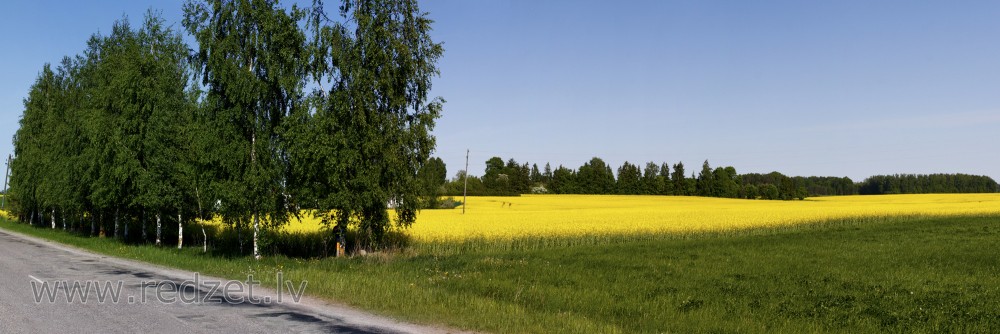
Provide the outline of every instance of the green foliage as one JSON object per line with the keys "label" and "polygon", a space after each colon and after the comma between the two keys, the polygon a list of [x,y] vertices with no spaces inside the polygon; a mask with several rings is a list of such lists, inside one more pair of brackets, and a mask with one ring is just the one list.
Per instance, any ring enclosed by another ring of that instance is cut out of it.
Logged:
{"label": "green foliage", "polygon": [[421,194],[423,203],[421,208],[429,208],[431,209],[438,208],[440,204],[439,197],[443,192],[443,188],[444,184],[447,180],[447,172],[445,164],[440,158],[435,157],[428,160],[420,169],[417,176],[420,183]]}
{"label": "green foliage", "polygon": [[461,196],[465,195],[472,196],[486,196],[491,195],[480,178],[473,175],[468,175],[468,179],[466,181],[466,172],[461,170],[456,173],[456,175],[444,185],[444,195],[451,196]]}
{"label": "green foliage", "polygon": [[[286,175],[289,169],[283,130],[285,119],[301,107],[305,79],[306,37],[299,27],[307,12],[294,7],[289,11],[279,7],[276,1],[235,1],[207,0],[202,2],[190,1],[184,4],[184,28],[197,39],[198,46],[193,58],[196,71],[206,89],[206,117],[202,120],[214,128],[212,142],[219,147],[220,154],[213,162],[220,176],[214,188],[222,203],[221,213],[235,217],[254,216],[254,225],[260,220],[267,229],[285,223],[291,208]],[[262,215],[271,219],[258,219]]]}
{"label": "green foliage", "polygon": [[775,200],[781,198],[778,187],[773,184],[768,183],[762,186],[759,191],[760,197],[767,200]]}
{"label": "green foliage", "polygon": [[715,188],[712,194],[717,197],[730,198],[739,198],[739,191],[741,187],[741,180],[734,167],[729,166],[724,168],[720,167],[715,168],[712,173],[715,181]]}
{"label": "green foliage", "polygon": [[539,169],[537,164],[532,164],[531,170],[529,176],[529,181],[532,186],[535,186],[544,183],[544,179],[542,174]]}
{"label": "green foliage", "polygon": [[698,176],[696,186],[698,196],[712,197],[717,196],[718,185],[716,183],[715,176],[707,160],[703,164],[702,170]]}
{"label": "green foliage", "polygon": [[600,158],[594,157],[588,162],[581,166],[577,172],[576,179],[577,190],[583,194],[609,194],[614,193],[615,177],[610,167]]}
{"label": "green foliage", "polygon": [[[178,34],[151,11],[140,29],[133,28],[125,18],[116,22],[109,36],[93,35],[82,55],[65,59],[55,71],[47,64],[31,89],[14,143],[17,157],[12,164],[11,200],[15,214],[34,224],[51,220],[65,221],[74,229],[119,235],[118,226],[146,228],[152,218],[180,217],[178,229],[198,216],[205,219],[220,215],[240,232],[252,222],[256,233],[267,234],[303,209],[337,213],[326,220],[345,228],[352,226],[368,235],[368,247],[376,245],[390,227],[389,206],[395,208],[397,227],[412,224],[422,196],[434,200],[447,174],[439,158],[439,170],[428,170],[423,190],[417,176],[435,146],[432,130],[444,100],[427,98],[443,48],[429,37],[431,22],[412,0],[345,2],[340,8],[340,23],[328,19],[319,0],[309,11],[264,0],[185,2],[183,26],[199,42],[192,55]],[[307,95],[306,80],[314,80],[319,89]]]}
{"label": "green foliage", "polygon": [[756,199],[760,197],[759,190],[757,186],[752,184],[747,184],[742,186],[740,194],[740,198],[751,199]]}
{"label": "green foliage", "polygon": [[663,162],[659,168],[659,174],[657,179],[655,182],[659,184],[660,187],[657,194],[664,195],[674,195],[675,191],[673,182],[671,181],[670,168],[670,163]]}
{"label": "green foliage", "polygon": [[663,184],[660,171],[660,166],[653,162],[647,162],[643,170],[641,184],[641,194],[654,195],[663,193]]}
{"label": "green foliage", "polygon": [[909,194],[932,193],[990,193],[1000,191],[1000,187],[991,177],[962,174],[933,174],[929,175],[897,174],[895,175],[880,175],[869,177],[858,185],[858,193],[863,194]]}
{"label": "green foliage", "polygon": [[[501,196],[512,196],[530,192],[533,185],[532,176],[532,172],[527,163],[523,164],[519,164],[515,159],[509,159],[505,164],[501,157],[493,157],[486,161],[486,169],[482,179],[483,184],[486,189],[486,194]],[[540,174],[535,177],[541,178]]]}
{"label": "green foliage", "polygon": [[674,195],[692,195],[685,178],[685,170],[684,166],[682,162],[679,162],[673,166],[673,172],[671,175],[671,182],[673,185]]}
{"label": "green foliage", "polygon": [[550,183],[553,177],[553,172],[549,163],[546,163],[541,178],[539,182],[543,184],[544,185],[546,185]]}
{"label": "green foliage", "polygon": [[552,193],[559,194],[569,194],[578,193],[578,190],[576,172],[561,165],[553,172],[552,180],[550,182],[549,189]]}
{"label": "green foliage", "polygon": [[[766,174],[739,174],[733,166],[712,168],[706,159],[699,174],[687,177],[683,162],[674,163],[672,171],[669,163],[647,162],[643,168],[625,161],[618,169],[616,177],[601,158],[592,159],[576,170],[560,166],[553,171],[547,162],[545,172],[534,173],[536,168],[530,168],[528,163],[520,165],[512,158],[505,164],[502,158],[494,157],[486,161],[486,171],[479,185],[477,178],[469,177],[475,184],[469,194],[474,195],[500,195],[509,196],[532,192],[523,185],[534,184],[536,190],[544,189],[545,193],[562,194],[612,194],[698,196],[732,198],[784,200],[803,199],[809,196],[847,195],[857,194],[857,186],[847,177],[789,177],[777,172]],[[445,186],[445,194],[461,196],[462,180],[454,179]],[[990,187],[988,182],[983,182],[986,188]]]}
{"label": "green foliage", "polygon": [[803,185],[806,189],[808,196],[824,196],[847,195],[853,195],[858,193],[858,187],[850,178],[844,177],[819,177],[815,176],[805,177],[798,176],[794,178],[798,184]]}
{"label": "green foliage", "polygon": [[66,57],[54,73],[47,64],[26,100],[20,129],[15,137],[15,150],[17,157],[12,165],[12,193],[19,204],[15,211],[21,216],[36,217],[49,211],[51,219],[83,225],[80,217],[87,213],[92,217],[104,217],[103,213],[134,215],[145,209],[161,211],[167,207],[187,209],[186,196],[176,182],[176,165],[186,163],[177,153],[190,120],[191,103],[185,90],[187,78],[187,47],[176,32],[164,27],[157,13],[148,12],[141,28],[135,30],[127,19],[117,20],[109,36],[94,35],[89,39],[86,51],[74,58]]}
{"label": "green foliage", "polygon": [[47,122],[54,110],[54,103],[61,91],[56,82],[55,74],[51,69],[50,65],[46,64],[31,88],[27,97],[24,102],[25,110],[20,120],[20,126],[13,139],[15,158],[11,163],[10,193],[15,211],[22,213],[27,212],[36,213],[39,209],[43,208],[45,195],[40,190],[42,180],[53,180],[47,174],[45,161],[52,150],[52,143],[46,140],[47,134],[52,125]]}
{"label": "green foliage", "polygon": [[324,217],[324,221],[345,229],[353,225],[368,235],[368,245],[376,246],[392,226],[387,211],[390,205],[394,208],[396,227],[406,227],[413,223],[420,201],[420,186],[416,173],[428,159],[436,144],[431,132],[445,102],[442,98],[428,98],[432,78],[438,74],[436,63],[443,53],[443,46],[430,38],[431,22],[412,0],[388,0],[384,1],[347,1],[339,8],[343,23],[328,21],[320,1],[306,20],[312,36],[306,47],[308,76],[318,87],[305,101],[307,107],[291,112],[284,135],[287,140],[291,173],[289,180],[297,197],[317,208],[317,212],[334,212],[334,216]]}
{"label": "green foliage", "polygon": [[503,193],[507,193],[510,192],[509,188],[509,177],[505,172],[503,159],[499,157],[492,157],[485,162],[486,167],[482,178],[484,186],[492,191]]}
{"label": "green foliage", "polygon": [[761,174],[753,173],[740,175],[739,179],[743,185],[754,185],[761,199],[771,199],[782,200],[803,199],[809,195],[806,186],[812,179],[799,177],[793,178],[789,177],[777,172],[773,172],[766,174]]}
{"label": "green foliage", "polygon": [[638,166],[631,164],[626,161],[618,170],[617,180],[615,188],[617,194],[634,195],[643,194],[645,191],[643,184],[643,176]]}
{"label": "green foliage", "polygon": [[527,164],[520,165],[513,159],[509,159],[505,166],[505,170],[509,178],[510,182],[511,191],[517,194],[526,193],[530,192],[530,170]]}

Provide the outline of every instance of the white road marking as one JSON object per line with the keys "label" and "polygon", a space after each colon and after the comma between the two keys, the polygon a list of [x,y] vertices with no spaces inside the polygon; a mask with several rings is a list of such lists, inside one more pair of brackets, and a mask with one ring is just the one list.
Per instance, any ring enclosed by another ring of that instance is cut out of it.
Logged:
{"label": "white road marking", "polygon": [[32,276],[33,275],[28,275],[28,277],[38,282],[39,283],[45,284],[43,283],[45,282],[41,280],[36,277]]}

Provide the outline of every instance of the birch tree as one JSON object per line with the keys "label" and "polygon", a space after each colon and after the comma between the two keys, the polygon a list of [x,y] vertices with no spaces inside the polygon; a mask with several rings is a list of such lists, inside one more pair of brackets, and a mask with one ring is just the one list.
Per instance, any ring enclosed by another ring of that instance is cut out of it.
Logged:
{"label": "birch tree", "polygon": [[394,207],[396,227],[406,227],[414,222],[420,194],[416,175],[434,150],[435,140],[431,132],[445,100],[429,97],[432,78],[438,75],[436,63],[443,53],[443,46],[430,38],[431,22],[413,0],[395,0],[375,1],[344,1],[340,6],[339,21],[332,21],[324,12],[322,2],[316,1],[308,24],[312,37],[310,45],[310,78],[319,88],[310,95],[311,108],[307,111],[300,110],[289,122],[288,138],[291,142],[295,184],[317,207],[325,222],[337,225],[341,231],[353,225],[367,237],[363,242],[369,247],[376,247],[391,226],[388,210],[390,203]]}
{"label": "birch tree", "polygon": [[139,88],[143,101],[144,114],[149,116],[146,120],[146,132],[142,142],[144,157],[139,163],[142,167],[140,192],[141,206],[154,210],[157,221],[157,240],[162,242],[162,215],[171,211],[176,212],[178,249],[183,245],[184,216],[191,217],[193,196],[184,179],[184,173],[192,162],[190,153],[185,151],[191,138],[191,117],[194,107],[187,84],[189,80],[187,56],[187,48],[178,32],[166,27],[162,19],[154,15],[147,15],[141,30],[136,32],[139,55],[137,62],[143,77]]}
{"label": "birch tree", "polygon": [[263,230],[279,226],[287,221],[290,210],[286,179],[288,167],[281,134],[283,120],[301,105],[304,72],[303,59],[305,38],[298,25],[306,13],[294,6],[289,11],[282,8],[275,0],[243,0],[237,1],[207,0],[185,2],[183,26],[200,43],[194,57],[195,66],[205,88],[207,104],[212,116],[207,121],[219,137],[217,143],[224,152],[214,163],[219,167],[219,195],[227,216],[234,218],[250,217],[253,227],[253,256],[260,259],[259,239]]}

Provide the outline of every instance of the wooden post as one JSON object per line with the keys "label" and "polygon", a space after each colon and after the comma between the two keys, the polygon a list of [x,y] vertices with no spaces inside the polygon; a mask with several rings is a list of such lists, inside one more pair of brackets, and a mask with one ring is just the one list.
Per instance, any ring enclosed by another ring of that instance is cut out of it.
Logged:
{"label": "wooden post", "polygon": [[0,199],[0,210],[5,210],[5,204],[7,196],[7,187],[11,161],[12,163],[12,158],[9,154],[6,164],[5,174],[3,188],[3,195]]}
{"label": "wooden post", "polygon": [[335,257],[342,257],[346,255],[345,248],[346,250],[346,241],[344,235],[344,231],[339,227],[335,229],[337,234],[336,245],[336,252]]}
{"label": "wooden post", "polygon": [[468,169],[469,149],[467,149],[464,180],[463,194],[462,213],[464,215],[467,205],[467,187],[468,173],[469,173]]}

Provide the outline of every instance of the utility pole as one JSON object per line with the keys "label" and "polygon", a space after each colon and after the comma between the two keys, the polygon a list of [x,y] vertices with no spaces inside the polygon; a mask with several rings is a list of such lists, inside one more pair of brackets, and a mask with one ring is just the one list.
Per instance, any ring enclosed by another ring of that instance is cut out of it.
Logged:
{"label": "utility pole", "polygon": [[11,161],[12,163],[12,158],[9,154],[7,159],[6,164],[5,174],[3,186],[3,196],[0,200],[0,210],[5,210],[5,205],[7,194],[7,187]]}
{"label": "utility pole", "polygon": [[467,207],[467,193],[468,169],[469,149],[467,149],[467,150],[464,179],[463,196],[463,205],[462,214],[464,215],[466,207]]}

